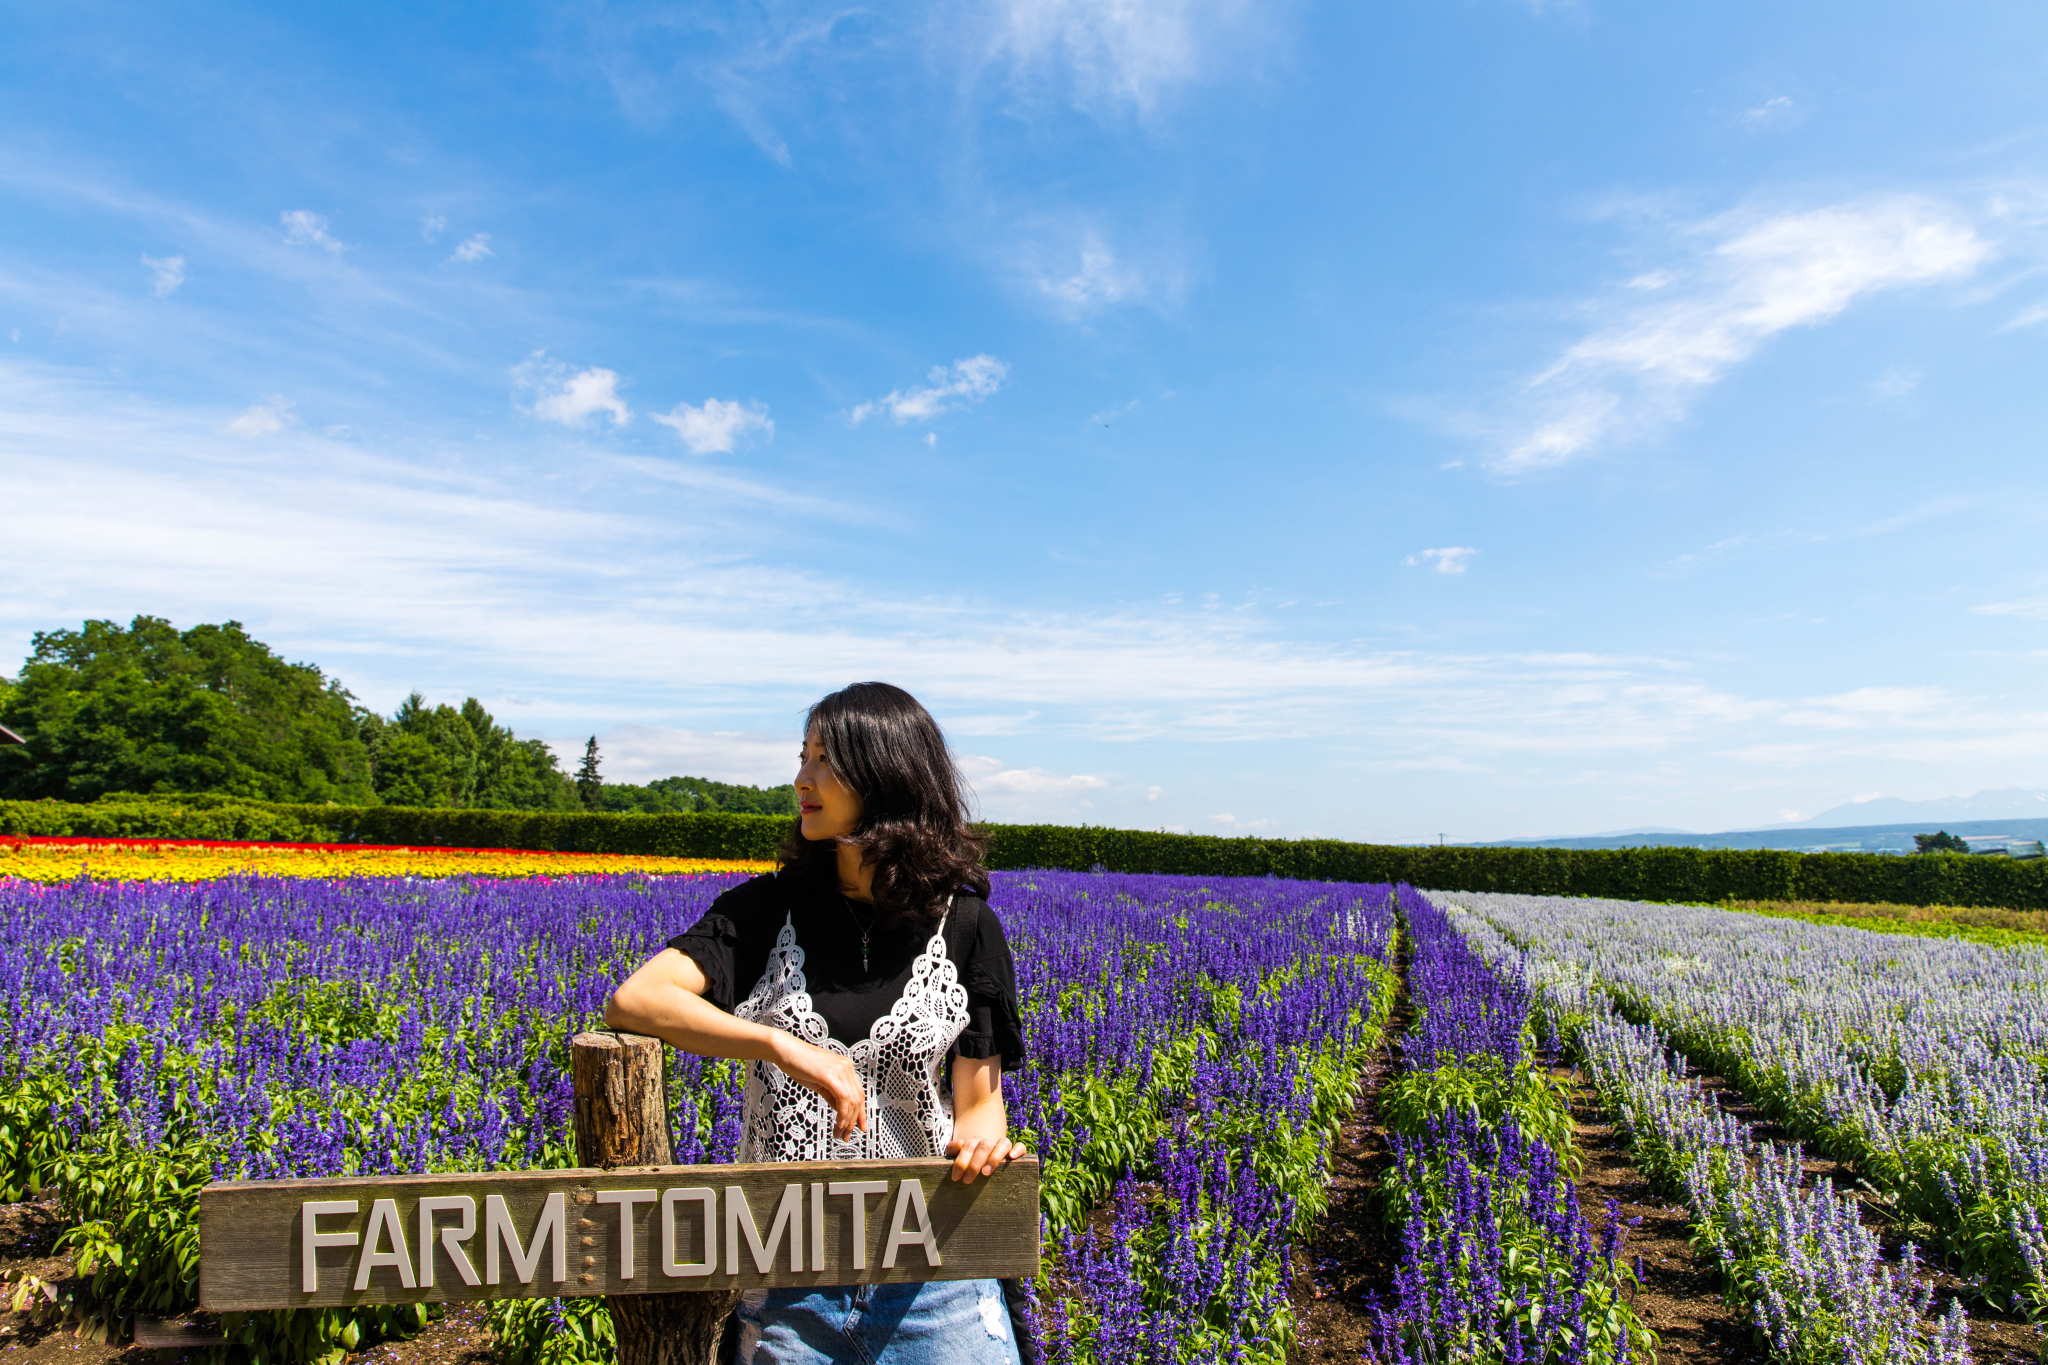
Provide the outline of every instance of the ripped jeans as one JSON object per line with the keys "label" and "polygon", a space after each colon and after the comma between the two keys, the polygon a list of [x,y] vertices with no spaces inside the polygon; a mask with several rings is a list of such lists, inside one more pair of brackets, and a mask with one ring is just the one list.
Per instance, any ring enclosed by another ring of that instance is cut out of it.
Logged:
{"label": "ripped jeans", "polygon": [[1019,1365],[1019,1355],[1000,1283],[991,1279],[808,1288],[796,1287],[753,1291],[743,1296],[738,1312],[739,1335],[736,1365]]}

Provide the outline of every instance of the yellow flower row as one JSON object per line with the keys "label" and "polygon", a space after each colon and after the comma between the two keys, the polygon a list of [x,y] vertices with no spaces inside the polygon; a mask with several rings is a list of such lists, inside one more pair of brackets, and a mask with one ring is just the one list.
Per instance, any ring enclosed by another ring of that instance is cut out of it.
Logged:
{"label": "yellow flower row", "polygon": [[632,855],[549,853],[508,850],[458,850],[431,848],[359,848],[279,845],[231,846],[101,843],[51,843],[0,841],[0,876],[47,883],[69,880],[83,874],[96,878],[126,880],[197,881],[238,874],[312,878],[368,876],[446,877],[450,876],[525,877],[587,876],[637,872],[659,875],[764,872],[774,867],[768,862]]}

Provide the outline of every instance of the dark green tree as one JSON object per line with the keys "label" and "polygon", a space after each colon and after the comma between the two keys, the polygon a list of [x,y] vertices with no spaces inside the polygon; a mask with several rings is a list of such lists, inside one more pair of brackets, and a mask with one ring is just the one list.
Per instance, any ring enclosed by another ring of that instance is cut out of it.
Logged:
{"label": "dark green tree", "polygon": [[1921,854],[1943,852],[1968,853],[1972,850],[1963,838],[1949,834],[1944,830],[1931,834],[1914,834],[1915,852]]}
{"label": "dark green tree", "polygon": [[0,699],[0,721],[25,736],[27,746],[0,751],[0,796],[91,800],[108,793],[217,793],[259,800],[372,802],[369,756],[351,694],[312,665],[288,663],[233,622],[179,631],[164,619],[138,615],[126,628],[110,621],[86,621],[79,631],[38,632],[21,675]]}
{"label": "dark green tree", "polygon": [[575,785],[578,797],[585,808],[592,811],[602,809],[603,782],[599,771],[601,761],[598,743],[593,735],[588,739],[584,754],[575,776]]}
{"label": "dark green tree", "polygon": [[388,721],[370,716],[364,723],[379,799],[390,805],[500,809],[563,810],[576,808],[577,800],[552,751],[540,740],[518,740],[509,728],[499,725],[476,698],[467,698],[460,709],[444,704],[430,707],[416,690]]}

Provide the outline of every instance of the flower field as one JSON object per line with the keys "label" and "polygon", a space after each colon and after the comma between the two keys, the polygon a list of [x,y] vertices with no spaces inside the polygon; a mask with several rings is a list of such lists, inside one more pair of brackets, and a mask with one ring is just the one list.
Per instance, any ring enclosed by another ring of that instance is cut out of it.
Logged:
{"label": "flower field", "polygon": [[1633,1276],[1620,1259],[1622,1226],[1610,1217],[1597,1247],[1577,1198],[1572,1120],[1548,1080],[1533,1063],[1529,996],[1514,963],[1488,964],[1465,941],[1442,909],[1403,887],[1404,909],[1415,947],[1409,987],[1421,1018],[1403,1045],[1403,1072],[1383,1099],[1397,1164],[1390,1185],[1403,1248],[1390,1305],[1378,1311],[1380,1358],[1394,1365],[1428,1365],[1448,1361],[1585,1361],[1608,1365],[1653,1358],[1654,1337],[1628,1303]]}
{"label": "flower field", "polygon": [[[1659,1348],[1615,1208],[1582,1207],[1575,1119],[1555,1062],[1572,1057],[1628,1134],[1637,1166],[1686,1208],[1698,1244],[1769,1356],[1790,1365],[1958,1365],[1969,1359],[1962,1306],[1935,1302],[1920,1253],[1879,1240],[1872,1206],[1965,1276],[1981,1304],[2043,1314],[2048,1144],[2048,951],[1897,936],[1719,911],[1326,883],[1038,871],[996,874],[993,898],[1014,944],[1030,1058],[1004,1080],[1014,1127],[1044,1159],[1045,1258],[1031,1314],[1047,1360],[1073,1365],[1283,1364],[1300,1349],[1301,1249],[1328,1208],[1333,1152],[1382,1043],[1397,1060],[1373,1103],[1386,1158],[1378,1205],[1391,1267],[1371,1300],[1369,1359],[1380,1365],[1648,1365]],[[80,1279],[33,1289],[107,1336],[196,1301],[196,1191],[210,1179],[572,1166],[567,1040],[597,1023],[612,985],[741,876],[639,860],[410,850],[44,844],[0,854],[43,871],[0,873],[0,929],[18,949],[0,960],[0,1202],[58,1193]],[[323,1363],[423,1328],[429,1309],[258,1312],[225,1319],[236,1360]],[[494,1304],[489,1314],[505,1365],[605,1365],[614,1355],[600,1299]],[[738,1138],[739,1069],[728,1062],[673,1058],[669,1095],[678,1162],[728,1161]],[[1802,1176],[1799,1147],[1736,1121],[1688,1077],[1681,1055],[1728,1076],[1802,1142],[1848,1163],[1868,1187],[1860,1196]],[[1403,997],[1413,1025],[1387,1036]]]}
{"label": "flower field", "polygon": [[[1957,1361],[1967,1358],[1960,1300],[1936,1323],[1914,1242],[1889,1262],[1851,1195],[1828,1180],[1802,1183],[1801,1144],[1843,1163],[1864,1187],[1877,1219],[1925,1240],[1987,1308],[2048,1318],[2048,1240],[2041,1231],[2048,1200],[2048,950],[1884,934],[1696,908],[1520,896],[1457,894],[1454,916],[1483,956],[1528,973],[1550,1024],[1568,1035],[1633,1138],[1640,1165],[1685,1195],[1700,1239],[1712,1248],[1759,1331],[1782,1359]],[[1765,1142],[1687,1080],[1683,1059],[1728,1077],[1800,1143]]]}
{"label": "flower field", "polygon": [[[106,1329],[191,1308],[197,1280],[196,1190],[208,1180],[570,1165],[567,1039],[598,1022],[610,987],[668,936],[693,922],[734,877],[356,877],[230,876],[198,881],[0,881],[0,924],[21,950],[0,962],[0,988],[8,1002],[0,1166],[8,1200],[57,1185],[76,1224],[65,1236],[89,1282],[75,1306]],[[999,876],[996,897],[1016,948],[1032,1059],[1004,1082],[1016,1126],[1044,1157],[1049,1270],[1036,1308],[1041,1334],[1075,1360],[1282,1359],[1290,1328],[1287,1249],[1318,1212],[1330,1132],[1354,1104],[1362,1055],[1377,1041],[1393,1000],[1394,903],[1387,887],[1032,872]],[[423,1309],[251,1313],[226,1321],[233,1340],[262,1360],[333,1359],[371,1339],[417,1329]],[[678,1161],[726,1161],[737,1139],[738,1071],[732,1064],[679,1057],[669,1072]],[[604,1358],[599,1301],[533,1302],[494,1308],[500,1335],[533,1359]],[[1091,1227],[1088,1214],[1115,1196],[1115,1227]]]}
{"label": "flower field", "polygon": [[558,853],[512,850],[180,841],[132,839],[0,837],[0,876],[54,884],[82,876],[98,879],[194,882],[238,874],[323,878],[357,876],[424,877],[472,876],[497,877],[615,875],[634,872],[661,875],[767,871],[773,864],[639,855]]}

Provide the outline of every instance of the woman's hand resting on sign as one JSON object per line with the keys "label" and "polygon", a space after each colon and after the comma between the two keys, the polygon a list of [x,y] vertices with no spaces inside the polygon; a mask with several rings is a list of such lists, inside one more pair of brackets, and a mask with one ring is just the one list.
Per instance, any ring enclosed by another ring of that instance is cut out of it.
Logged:
{"label": "woman's hand resting on sign", "polygon": [[774,1064],[787,1075],[825,1100],[834,1111],[834,1137],[841,1142],[848,1141],[856,1129],[867,1131],[866,1097],[864,1087],[856,1068],[849,1058],[814,1046],[786,1032],[777,1031]]}
{"label": "woman's hand resting on sign", "polygon": [[850,1060],[804,1042],[788,1032],[733,1017],[702,997],[709,986],[700,966],[688,956],[669,947],[641,967],[615,991],[606,1011],[606,1023],[613,1028],[658,1037],[674,1046],[701,1055],[770,1061],[800,1084],[824,1098],[835,1110],[835,1134],[842,1142],[867,1125],[864,1089]]}
{"label": "woman's hand resting on sign", "polygon": [[953,1160],[952,1180],[970,1184],[979,1176],[991,1176],[1010,1160],[1028,1155],[1024,1146],[1009,1139],[1006,1110],[1000,1089],[1001,1057],[981,1059],[955,1057],[952,1072],[954,1107],[953,1135],[944,1152]]}

